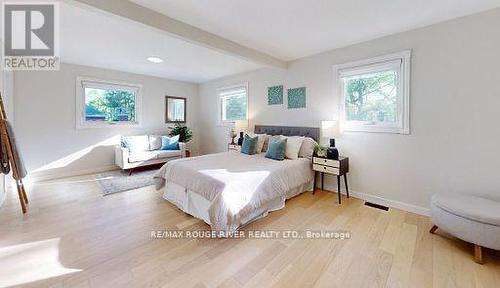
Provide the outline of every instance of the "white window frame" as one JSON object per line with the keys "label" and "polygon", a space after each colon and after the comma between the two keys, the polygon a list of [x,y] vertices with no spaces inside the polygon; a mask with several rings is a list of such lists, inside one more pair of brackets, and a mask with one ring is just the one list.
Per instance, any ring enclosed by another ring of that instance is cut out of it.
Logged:
{"label": "white window frame", "polygon": [[241,120],[244,121],[248,121],[249,117],[249,87],[248,82],[244,82],[246,83],[242,83],[234,85],[222,87],[216,89],[217,93],[218,101],[218,115],[219,125],[222,126],[232,126],[237,121],[231,120],[223,120],[223,116],[224,110],[222,106],[223,104],[223,96],[220,95],[222,91],[229,90],[244,87],[246,91],[247,104],[246,119]]}
{"label": "white window frame", "polygon": [[[334,66],[334,72],[337,89],[337,95],[340,100],[340,111],[341,126],[343,131],[361,132],[394,133],[397,134],[410,134],[410,82],[411,50],[407,50],[401,52],[387,55]],[[382,71],[389,66],[394,70],[395,65],[397,65],[398,78],[397,82],[398,88],[398,122],[394,125],[385,125],[381,123],[375,124],[371,124],[364,122],[346,121],[345,92],[344,81],[342,77],[350,74],[355,75],[363,74],[373,72]]]}
{"label": "white window frame", "polygon": [[[76,77],[76,129],[97,128],[124,127],[136,127],[140,128],[142,123],[142,85],[138,84],[134,84],[115,81],[83,77]],[[136,94],[135,113],[135,121],[122,122],[88,121],[85,120],[85,88],[89,86],[104,89],[111,89],[126,90],[134,92]]]}

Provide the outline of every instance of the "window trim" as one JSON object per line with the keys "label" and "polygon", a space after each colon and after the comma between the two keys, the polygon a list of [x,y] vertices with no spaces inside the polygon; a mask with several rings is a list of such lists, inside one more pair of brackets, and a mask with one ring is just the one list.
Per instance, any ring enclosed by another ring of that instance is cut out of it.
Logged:
{"label": "window trim", "polygon": [[[337,86],[337,94],[339,101],[339,111],[342,130],[352,132],[364,132],[387,133],[401,134],[410,135],[410,89],[411,67],[411,50],[406,50],[401,52],[391,54],[338,65],[333,66],[334,76]],[[354,71],[358,69],[362,71],[360,74],[365,74],[371,71],[375,71],[383,65],[390,65],[399,60],[401,64],[400,65],[398,79],[398,90],[402,93],[401,97],[398,97],[398,101],[403,101],[398,106],[399,122],[397,126],[380,124],[372,125],[368,125],[363,122],[357,123],[353,121],[346,121],[345,108],[344,82],[341,78],[341,74],[347,71]]]}
{"label": "window trim", "polygon": [[222,106],[222,96],[220,96],[220,92],[224,90],[228,90],[240,87],[245,87],[246,91],[247,104],[246,115],[246,119],[242,120],[243,121],[248,121],[249,119],[249,105],[250,107],[249,98],[249,83],[247,82],[243,82],[243,83],[227,86],[217,88],[216,91],[218,99],[218,125],[221,126],[233,126],[236,121],[224,120],[223,119],[222,115],[223,111]]}
{"label": "window trim", "polygon": [[[111,80],[107,80],[92,78],[78,76],[76,79],[76,129],[98,128],[127,127],[142,128],[142,85],[138,84],[128,83]],[[91,122],[85,120],[85,97],[84,93],[85,91],[84,86],[87,81],[99,87],[106,88],[112,88],[114,87],[119,89],[135,91],[136,93],[135,113],[136,121],[131,121],[119,123],[113,122]]]}

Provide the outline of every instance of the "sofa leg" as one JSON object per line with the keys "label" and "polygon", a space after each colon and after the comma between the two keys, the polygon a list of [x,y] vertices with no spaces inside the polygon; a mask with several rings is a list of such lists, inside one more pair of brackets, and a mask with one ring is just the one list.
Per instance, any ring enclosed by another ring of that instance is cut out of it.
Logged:
{"label": "sofa leg", "polygon": [[484,264],[482,252],[482,247],[478,245],[474,245],[474,258],[475,262],[482,265],[483,264]]}
{"label": "sofa leg", "polygon": [[131,176],[133,172],[133,169],[129,169],[129,173],[128,176]]}
{"label": "sofa leg", "polygon": [[430,230],[429,232],[432,234],[436,233],[435,232],[438,228],[438,226],[434,225],[433,226]]}

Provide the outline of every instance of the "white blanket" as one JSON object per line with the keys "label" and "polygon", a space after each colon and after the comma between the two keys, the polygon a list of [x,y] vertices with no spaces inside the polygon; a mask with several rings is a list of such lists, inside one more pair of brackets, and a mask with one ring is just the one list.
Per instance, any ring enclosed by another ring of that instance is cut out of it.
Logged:
{"label": "white blanket", "polygon": [[311,168],[310,160],[305,158],[280,161],[268,159],[261,154],[251,156],[233,151],[228,152],[175,160],[169,162],[162,167],[155,177],[156,186],[158,190],[170,182],[175,183],[202,196],[210,202],[209,215],[212,229],[216,231],[232,232],[242,225],[242,221],[263,207],[272,200],[279,199],[284,202],[287,198],[287,192],[311,182],[314,174]]}

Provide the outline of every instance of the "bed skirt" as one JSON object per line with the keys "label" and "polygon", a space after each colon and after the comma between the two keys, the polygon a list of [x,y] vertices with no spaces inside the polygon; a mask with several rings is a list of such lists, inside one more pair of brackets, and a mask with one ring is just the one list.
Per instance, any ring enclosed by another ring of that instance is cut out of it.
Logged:
{"label": "bed skirt", "polygon": [[[202,220],[209,225],[211,225],[208,212],[211,204],[208,200],[198,194],[175,183],[168,181],[163,189],[163,198],[176,206],[184,212],[193,216],[194,217]],[[245,219],[242,219],[242,225],[235,230],[237,230],[258,219],[265,217],[270,212],[282,209],[285,207],[285,201],[298,195],[308,191],[313,191],[313,181],[301,185],[290,190],[286,194],[286,199],[284,200],[280,197],[275,198],[262,207],[258,208]]]}

